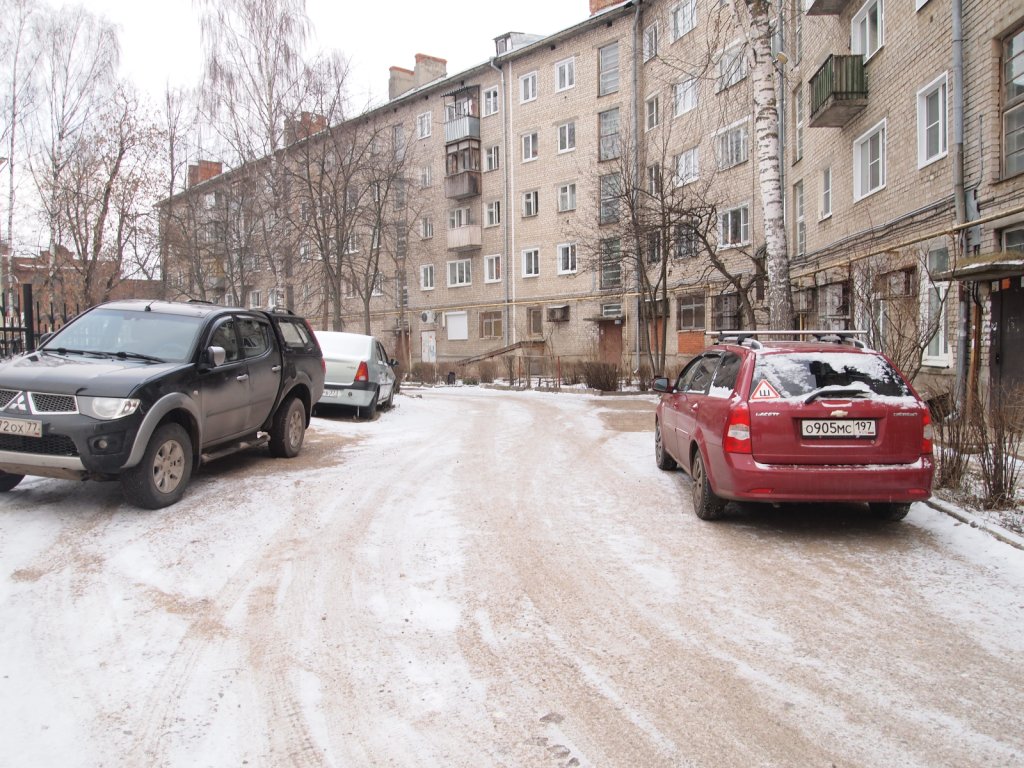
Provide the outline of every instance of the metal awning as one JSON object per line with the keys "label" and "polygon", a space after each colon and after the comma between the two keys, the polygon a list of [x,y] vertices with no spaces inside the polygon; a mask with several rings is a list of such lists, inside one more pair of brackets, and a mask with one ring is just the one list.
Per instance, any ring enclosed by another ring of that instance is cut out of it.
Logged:
{"label": "metal awning", "polygon": [[967,281],[986,281],[1024,275],[1024,253],[1013,251],[1000,251],[965,258],[953,269],[943,273],[935,275],[933,279],[944,280]]}

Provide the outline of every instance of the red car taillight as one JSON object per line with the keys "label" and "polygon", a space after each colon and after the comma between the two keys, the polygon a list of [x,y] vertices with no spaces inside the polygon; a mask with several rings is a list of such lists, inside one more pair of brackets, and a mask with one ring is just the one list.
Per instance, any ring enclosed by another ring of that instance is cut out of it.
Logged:
{"label": "red car taillight", "polygon": [[359,362],[359,364],[354,380],[357,381],[365,382],[369,381],[368,367],[365,361]]}
{"label": "red car taillight", "polygon": [[932,455],[933,451],[933,430],[931,421],[930,413],[926,408],[923,413],[923,432],[921,448],[922,455]]}
{"label": "red car taillight", "polygon": [[740,402],[731,409],[725,431],[723,447],[726,452],[732,453],[751,454],[750,415],[747,402]]}

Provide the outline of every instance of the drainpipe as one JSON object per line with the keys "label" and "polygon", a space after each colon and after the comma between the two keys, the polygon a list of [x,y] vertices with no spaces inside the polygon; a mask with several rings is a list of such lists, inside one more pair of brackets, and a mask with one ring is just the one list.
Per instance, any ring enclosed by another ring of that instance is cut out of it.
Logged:
{"label": "drainpipe", "polygon": [[[963,147],[964,139],[963,37],[962,14],[962,0],[951,0],[951,11],[953,98],[953,130],[952,161],[956,225],[967,221],[965,191]],[[954,390],[954,403],[959,411],[965,400],[968,353],[967,347],[970,330],[970,318],[968,292],[963,289],[967,286],[959,285],[957,345]],[[963,253],[966,246],[967,229],[957,232],[959,241],[957,253]]]}
{"label": "drainpipe", "polygon": [[511,235],[510,228],[515,220],[509,207],[511,175],[511,159],[509,153],[509,143],[510,99],[506,99],[506,80],[503,66],[497,66],[496,57],[489,60],[489,66],[500,73],[500,98],[503,109],[502,120],[502,137],[501,152],[504,158],[499,157],[499,165],[503,171],[503,197],[502,201],[503,215],[502,225],[504,238],[504,262],[505,318],[503,333],[503,342],[506,347],[513,343],[514,326],[512,314],[513,308],[511,290],[512,275],[509,270],[511,258]]}
{"label": "drainpipe", "polygon": [[[631,111],[633,136],[632,145],[633,158],[631,171],[633,178],[631,182],[631,195],[636,196],[639,182],[639,140],[640,134],[638,101],[639,85],[639,66],[638,62],[640,54],[639,28],[642,12],[642,0],[639,0],[636,4],[632,30],[633,39],[632,64],[632,88]],[[641,281],[638,273],[636,277],[636,334],[635,344],[636,368],[633,372],[634,376],[638,373],[641,366],[642,300]],[[643,267],[643,260],[638,253],[637,264],[638,270]],[[635,209],[637,202],[634,198],[632,202]],[[669,254],[665,253],[662,258],[667,258]]]}

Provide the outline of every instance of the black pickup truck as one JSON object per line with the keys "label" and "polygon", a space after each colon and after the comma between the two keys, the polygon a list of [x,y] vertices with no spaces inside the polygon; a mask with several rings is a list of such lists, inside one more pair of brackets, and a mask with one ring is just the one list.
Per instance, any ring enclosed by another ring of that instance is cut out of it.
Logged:
{"label": "black pickup truck", "polygon": [[87,310],[43,342],[38,350],[0,364],[0,492],[10,491],[27,475],[75,479],[120,480],[127,501],[154,510],[179,501],[199,463],[243,449],[267,443],[272,456],[294,458],[300,451],[313,404],[321,397],[325,366],[317,340],[307,322],[290,312],[239,309],[205,303],[128,300],[102,304]]}

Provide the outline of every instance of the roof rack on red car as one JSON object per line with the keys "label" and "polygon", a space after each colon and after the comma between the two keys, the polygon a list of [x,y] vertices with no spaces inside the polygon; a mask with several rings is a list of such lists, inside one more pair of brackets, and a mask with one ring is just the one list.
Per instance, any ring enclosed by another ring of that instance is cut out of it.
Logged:
{"label": "roof rack on red car", "polygon": [[734,343],[741,346],[745,344],[756,350],[763,347],[757,337],[776,337],[780,340],[805,340],[808,336],[818,342],[843,344],[848,343],[860,349],[867,349],[867,345],[860,339],[855,337],[867,335],[865,330],[838,330],[820,329],[818,330],[731,330],[714,332],[710,334],[717,343]]}

